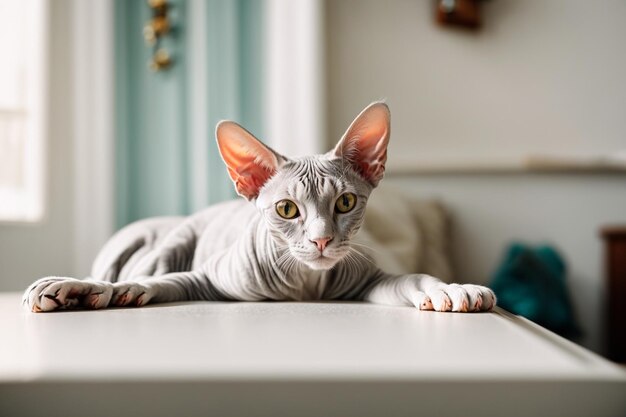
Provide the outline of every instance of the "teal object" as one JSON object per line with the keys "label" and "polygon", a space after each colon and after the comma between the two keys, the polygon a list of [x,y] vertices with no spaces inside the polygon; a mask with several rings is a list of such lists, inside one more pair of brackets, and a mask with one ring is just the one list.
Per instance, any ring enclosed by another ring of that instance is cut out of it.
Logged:
{"label": "teal object", "polygon": [[[170,0],[169,12],[174,29],[163,39],[163,45],[173,58],[173,65],[165,71],[153,72],[147,68],[153,50],[145,44],[142,33],[143,26],[150,20],[150,9],[145,1],[115,0],[115,38],[116,226],[121,227],[140,218],[163,215],[186,215],[210,204],[235,197],[234,191],[218,152],[214,136],[215,123],[222,119],[233,119],[247,126],[259,137],[263,137],[262,43],[264,2],[248,0],[209,0],[202,3],[185,0]],[[197,5],[201,3],[203,31],[190,31],[190,20],[197,17]],[[205,121],[203,131],[192,129],[191,113]],[[198,58],[206,69],[199,87],[194,81],[198,76]],[[200,55],[195,49],[199,44],[205,49]],[[196,103],[204,103],[205,108],[199,109]]]}
{"label": "teal object", "polygon": [[513,313],[527,318],[565,337],[574,338],[581,336],[580,328],[576,320],[572,304],[568,292],[566,282],[566,265],[558,251],[550,246],[533,247],[520,243],[513,243],[507,250],[500,266],[494,275],[491,286],[497,297],[499,306]]}

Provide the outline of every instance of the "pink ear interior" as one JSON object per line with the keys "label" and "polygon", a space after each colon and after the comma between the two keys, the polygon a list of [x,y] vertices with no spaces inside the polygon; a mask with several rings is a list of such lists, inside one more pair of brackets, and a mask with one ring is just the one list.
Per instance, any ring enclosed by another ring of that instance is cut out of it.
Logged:
{"label": "pink ear interior", "polygon": [[350,161],[354,169],[375,187],[383,177],[387,158],[387,148],[390,136],[390,111],[385,103],[374,103],[365,109],[353,122],[335,149],[335,154]]}
{"label": "pink ear interior", "polygon": [[228,170],[229,175],[235,184],[237,192],[249,200],[257,197],[261,188],[275,172],[278,166],[278,158],[270,149],[265,146],[246,130],[234,122],[222,122],[217,125],[216,133],[219,150]]}

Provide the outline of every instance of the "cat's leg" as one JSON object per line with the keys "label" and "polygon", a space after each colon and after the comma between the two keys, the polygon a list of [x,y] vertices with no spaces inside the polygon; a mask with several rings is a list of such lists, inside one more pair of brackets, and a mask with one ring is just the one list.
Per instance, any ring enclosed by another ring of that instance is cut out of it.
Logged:
{"label": "cat's leg", "polygon": [[496,305],[496,297],[492,290],[486,287],[472,284],[447,284],[438,279],[428,275],[418,274],[395,276],[380,274],[372,283],[363,298],[368,301],[381,304],[398,305],[413,305],[423,310],[466,312],[489,311]]}
{"label": "cat's leg", "polygon": [[49,277],[38,280],[27,289],[23,297],[23,304],[33,312],[42,312],[73,309],[97,309],[109,307],[123,307],[142,306],[148,303],[156,303],[180,301],[205,300],[213,301],[231,299],[223,294],[212,284],[203,271],[176,272],[155,277],[137,277],[136,280],[111,283],[107,282],[60,277]]}
{"label": "cat's leg", "polygon": [[149,271],[147,264],[157,264],[159,251],[157,248],[161,248],[169,235],[179,227],[183,218],[177,217],[161,217],[142,220],[131,224],[118,231],[102,248],[95,259],[92,267],[91,276],[94,280],[113,282],[123,281],[137,275],[136,270],[141,268],[147,271],[142,275],[152,275],[156,267]]}
{"label": "cat's leg", "polygon": [[210,301],[230,300],[234,299],[224,294],[215,287],[202,269],[197,271],[176,272],[154,277],[137,277],[137,282],[122,282],[114,284],[114,291],[111,301],[111,306],[140,306],[150,303],[158,303],[201,300]]}

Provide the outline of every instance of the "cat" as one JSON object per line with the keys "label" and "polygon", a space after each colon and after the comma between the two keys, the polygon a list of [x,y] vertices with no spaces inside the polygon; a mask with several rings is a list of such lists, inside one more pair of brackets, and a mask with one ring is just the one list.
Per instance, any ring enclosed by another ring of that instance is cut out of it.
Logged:
{"label": "cat", "polygon": [[496,303],[495,294],[488,288],[476,285],[446,284],[434,277],[422,274],[394,275],[386,273],[374,265],[373,258],[351,241],[363,222],[368,196],[383,178],[390,135],[390,110],[384,102],[373,102],[358,115],[334,149],[326,154],[292,159],[282,156],[263,144],[244,128],[231,121],[221,121],[215,129],[219,150],[238,193],[253,205],[241,199],[212,206],[189,217],[165,217],[142,220],[127,226],[115,234],[105,245],[94,262],[91,277],[84,280],[62,277],[46,277],[35,282],[24,292],[23,303],[32,312],[41,312],[68,309],[97,309],[119,306],[143,306],[147,304],[193,300],[253,301],[272,300],[357,300],[390,305],[413,306],[421,310],[472,312],[492,310]]}

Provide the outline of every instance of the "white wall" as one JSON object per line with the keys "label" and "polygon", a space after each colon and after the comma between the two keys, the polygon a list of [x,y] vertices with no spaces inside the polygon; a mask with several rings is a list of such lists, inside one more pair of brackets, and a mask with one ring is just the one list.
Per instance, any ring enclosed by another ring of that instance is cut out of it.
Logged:
{"label": "white wall", "polygon": [[421,167],[463,161],[515,163],[527,154],[540,152],[593,153],[626,150],[626,120],[624,109],[626,94],[626,51],[622,43],[626,37],[626,2],[619,0],[590,1],[586,0],[503,0],[481,2],[485,26],[478,32],[442,28],[436,25],[431,1],[394,0],[390,1],[348,1],[327,3],[330,97],[331,109],[329,122],[333,133],[360,107],[376,98],[387,98],[394,111],[394,141],[391,146],[392,166],[419,163]]}
{"label": "white wall", "polygon": [[374,99],[386,98],[392,110],[392,137],[389,156],[391,175],[385,180],[403,185],[410,193],[441,198],[454,213],[454,253],[459,279],[485,283],[494,270],[507,243],[514,239],[552,243],[563,252],[570,269],[568,280],[586,336],[582,343],[601,352],[603,301],[603,253],[597,229],[608,223],[626,223],[626,175],[509,174],[436,174],[393,177],[393,166],[449,166],[459,161],[514,163],[530,152],[601,152],[626,148],[626,51],[622,43],[626,37],[626,1],[529,1],[501,0],[482,2],[485,26],[479,33],[445,29],[435,26],[431,1],[327,1],[328,95],[329,142],[335,141],[362,107]]}
{"label": "white wall", "polygon": [[33,224],[7,223],[0,223],[0,291],[22,291],[34,280],[43,276],[56,275],[72,275],[74,267],[73,213],[72,130],[72,59],[69,46],[71,42],[70,30],[72,15],[68,13],[67,0],[57,0],[50,9],[51,13],[50,24],[51,32],[50,43],[49,110],[47,136],[46,214],[42,222]]}

